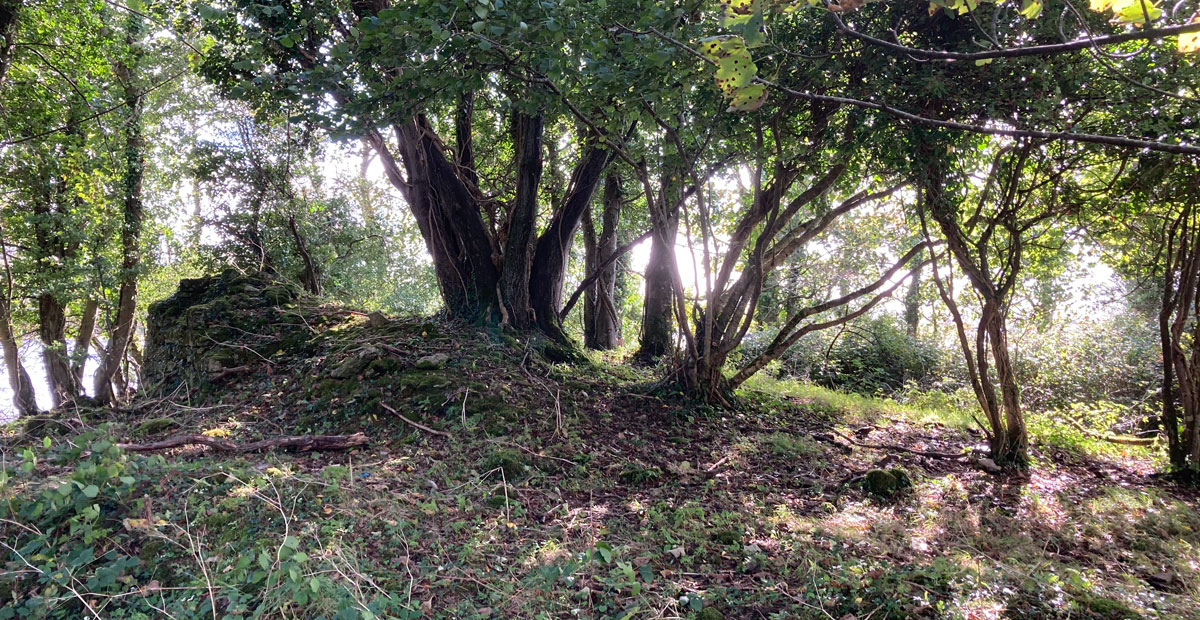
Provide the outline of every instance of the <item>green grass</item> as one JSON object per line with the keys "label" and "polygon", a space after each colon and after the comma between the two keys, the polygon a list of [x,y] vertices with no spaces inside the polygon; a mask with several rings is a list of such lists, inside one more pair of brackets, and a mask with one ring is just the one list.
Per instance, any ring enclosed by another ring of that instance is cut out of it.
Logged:
{"label": "green grass", "polygon": [[746,382],[743,389],[757,391],[783,398],[797,399],[807,402],[819,411],[839,418],[847,424],[861,424],[874,423],[887,418],[901,418],[911,423],[936,423],[959,429],[978,428],[970,412],[962,408],[949,405],[923,406],[900,403],[890,399],[874,398],[857,394],[837,391],[792,379],[781,379],[772,377],[767,373],[760,373]]}

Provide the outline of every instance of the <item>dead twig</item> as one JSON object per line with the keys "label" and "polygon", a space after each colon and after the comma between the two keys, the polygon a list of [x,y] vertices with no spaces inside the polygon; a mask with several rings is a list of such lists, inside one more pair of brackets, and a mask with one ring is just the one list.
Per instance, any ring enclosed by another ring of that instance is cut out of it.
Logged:
{"label": "dead twig", "polygon": [[434,429],[433,429],[408,418],[391,407],[384,403],[380,403],[380,406],[406,423],[414,427],[432,434],[448,438],[453,437],[448,433]]}
{"label": "dead twig", "polygon": [[367,436],[361,432],[351,435],[318,435],[277,437],[244,444],[239,444],[227,439],[197,434],[179,434],[160,441],[142,444],[128,443],[118,443],[118,447],[130,452],[145,452],[169,449],[186,445],[204,445],[219,451],[241,453],[283,448],[293,449],[302,452],[346,449],[368,443]]}

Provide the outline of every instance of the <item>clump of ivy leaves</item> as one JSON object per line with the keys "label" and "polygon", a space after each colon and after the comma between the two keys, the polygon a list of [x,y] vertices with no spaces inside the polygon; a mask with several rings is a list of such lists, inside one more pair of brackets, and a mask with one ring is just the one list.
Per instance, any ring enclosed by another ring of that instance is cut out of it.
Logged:
{"label": "clump of ivy leaves", "polygon": [[403,619],[420,617],[419,611],[391,597],[365,601],[350,599],[310,561],[297,536],[283,536],[277,546],[252,533],[255,539],[236,542],[246,551],[205,569],[191,534],[170,535],[180,527],[152,514],[149,497],[179,467],[167,465],[161,456],[129,455],[110,440],[107,426],[56,442],[50,439],[19,449],[20,460],[0,469],[0,620],[15,618],[64,619],[139,619],[168,616],[178,618],[259,618],[284,608],[318,620],[373,620],[380,617]]}

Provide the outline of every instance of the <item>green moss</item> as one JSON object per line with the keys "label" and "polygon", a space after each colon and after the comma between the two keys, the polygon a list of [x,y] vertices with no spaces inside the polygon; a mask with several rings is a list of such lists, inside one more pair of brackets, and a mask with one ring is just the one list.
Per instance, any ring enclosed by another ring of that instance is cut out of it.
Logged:
{"label": "green moss", "polygon": [[403,367],[400,361],[394,358],[382,358],[371,361],[368,365],[367,373],[375,376],[396,374],[401,371]]}
{"label": "green moss", "polygon": [[177,422],[170,418],[155,418],[143,422],[134,429],[131,434],[137,436],[144,436],[157,434],[174,427],[177,426]]}
{"label": "green moss", "polygon": [[421,371],[422,372],[408,372],[397,375],[395,383],[396,387],[409,392],[424,393],[439,391],[453,384],[455,380],[447,374]]}
{"label": "green moss", "polygon": [[645,467],[629,462],[618,476],[619,480],[624,483],[637,485],[649,483],[659,480],[662,476],[662,470],[656,466]]}
{"label": "green moss", "polygon": [[262,292],[262,297],[269,303],[276,306],[281,306],[291,302],[297,297],[296,293],[290,287],[283,285],[275,285],[265,288]]}
{"label": "green moss", "polygon": [[436,353],[421,358],[416,362],[415,367],[420,370],[437,370],[441,369],[446,365],[450,358],[449,354],[443,353]]}
{"label": "green moss", "polygon": [[869,494],[878,498],[889,499],[897,496],[912,488],[913,484],[911,479],[906,471],[900,468],[885,469],[872,469],[867,472],[864,479],[864,487]]}
{"label": "green moss", "polygon": [[334,379],[346,380],[355,378],[366,370],[371,360],[365,357],[359,356],[355,356],[344,359],[334,367],[329,376]]}
{"label": "green moss", "polygon": [[221,347],[211,351],[203,357],[200,363],[200,367],[202,371],[210,373],[215,373],[227,368],[238,366],[241,360],[240,355],[233,349]]}
{"label": "green moss", "polygon": [[502,470],[506,480],[510,481],[518,479],[524,476],[529,468],[524,454],[517,450],[497,447],[480,462],[480,467],[484,471]]}
{"label": "green moss", "polygon": [[1122,602],[1103,597],[1086,594],[1079,599],[1079,604],[1090,612],[1089,617],[1096,618],[1100,620],[1142,620],[1143,615]]}
{"label": "green moss", "polygon": [[724,615],[714,607],[707,607],[696,614],[696,620],[724,620]]}
{"label": "green moss", "polygon": [[770,451],[779,456],[788,457],[810,457],[824,454],[824,447],[814,440],[804,436],[797,436],[784,433],[777,433],[767,437],[767,443]]}
{"label": "green moss", "polygon": [[338,465],[331,465],[325,467],[321,472],[320,477],[327,482],[338,482],[346,479],[349,473],[349,469],[347,467]]}
{"label": "green moss", "polygon": [[716,531],[711,535],[711,539],[718,544],[727,545],[732,545],[740,543],[744,537],[744,531],[740,529],[726,529]]}

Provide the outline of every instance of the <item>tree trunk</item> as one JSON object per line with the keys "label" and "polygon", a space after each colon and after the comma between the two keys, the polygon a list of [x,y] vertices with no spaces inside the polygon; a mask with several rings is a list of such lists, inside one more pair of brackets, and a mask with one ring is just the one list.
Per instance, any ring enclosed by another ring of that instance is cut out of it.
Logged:
{"label": "tree trunk", "polygon": [[[609,260],[617,249],[617,229],[622,206],[620,179],[615,173],[610,173],[606,178],[603,197],[602,226],[599,236],[589,233],[587,273],[599,272],[596,281],[585,290],[584,323],[585,347],[595,350],[610,350],[620,346],[621,331],[620,318],[615,297],[616,287],[616,263]],[[585,218],[585,224],[589,232],[591,228],[590,218]]]}
{"label": "tree trunk", "polygon": [[66,317],[64,305],[52,293],[42,293],[39,297],[39,334],[42,346],[42,356],[52,400],[52,409],[77,399],[80,389],[71,366],[66,345]]}
{"label": "tree trunk", "polygon": [[125,104],[125,116],[123,124],[125,154],[123,219],[121,236],[122,246],[122,270],[118,298],[116,319],[112,326],[107,350],[95,377],[95,398],[102,403],[111,403],[114,399],[112,380],[124,358],[132,336],[137,306],[138,275],[141,259],[140,247],[144,213],[142,194],[145,165],[143,127],[143,96],[133,72],[137,70],[141,54],[136,42],[142,28],[141,18],[130,13],[126,41],[128,57],[114,62],[114,73],[123,85]]}
{"label": "tree trunk", "polygon": [[[1174,253],[1169,246],[1166,257],[1167,263],[1164,269],[1164,278],[1161,301],[1161,307],[1158,318],[1160,345],[1163,362],[1163,371],[1161,387],[1162,396],[1162,414],[1161,427],[1167,439],[1169,462],[1178,469],[1186,465],[1188,456],[1180,436],[1180,428],[1176,403],[1176,391],[1174,387],[1174,349],[1170,326],[1176,298],[1174,282]],[[1168,243],[1174,244],[1174,228]]]}
{"label": "tree trunk", "polygon": [[[471,181],[476,176],[461,170],[462,164],[450,161],[427,119],[420,117],[395,127],[400,161],[395,159],[382,135],[373,131],[364,136],[378,154],[389,181],[401,192],[416,220],[431,257],[445,308],[451,317],[495,326],[506,321],[518,328],[535,328],[557,340],[566,342],[558,316],[570,245],[594,192],[612,155],[597,141],[586,148],[575,169],[568,192],[541,236],[537,238],[537,195],[540,178],[542,118],[536,117],[517,122],[519,189],[505,228],[494,238],[483,218],[480,189]],[[468,106],[462,105],[457,113],[456,156],[464,159],[470,152]]]}
{"label": "tree trunk", "polygon": [[71,369],[80,391],[82,392],[85,368],[89,355],[91,341],[95,335],[96,323],[99,307],[98,302],[90,296],[86,302],[80,321],[80,326],[71,355]]}
{"label": "tree trunk", "polygon": [[907,337],[915,339],[917,337],[920,318],[920,271],[919,269],[914,272],[904,300],[904,317]]}
{"label": "tree trunk", "polygon": [[288,214],[288,225],[298,252],[301,258],[304,269],[300,281],[308,293],[319,296],[322,292],[320,272],[308,249],[307,242],[300,231],[294,214]]}
{"label": "tree trunk", "polygon": [[422,116],[395,127],[403,171],[380,134],[372,131],[366,137],[378,154],[390,182],[401,192],[416,220],[433,262],[438,285],[449,316],[474,323],[500,323],[498,249],[495,247],[481,216],[479,206],[472,191],[456,173],[455,165],[446,158],[428,122]]}
{"label": "tree trunk", "polygon": [[19,350],[19,345],[12,330],[8,304],[4,302],[0,308],[0,344],[2,348],[10,386],[13,392],[13,404],[19,416],[31,416],[39,413],[36,397],[32,382],[28,373],[20,359]]}
{"label": "tree trunk", "polygon": [[513,119],[513,141],[516,154],[516,195],[507,219],[508,224],[501,278],[501,292],[509,324],[518,329],[529,329],[537,323],[531,303],[530,290],[530,279],[535,248],[533,241],[536,235],[538,194],[543,170],[542,145],[544,126],[544,115],[531,116],[515,112]]}
{"label": "tree trunk", "polygon": [[1007,345],[1007,333],[1003,311],[997,308],[984,311],[992,316],[987,329],[992,357],[996,367],[996,372],[1000,387],[1001,402],[1004,414],[1004,435],[993,457],[997,463],[1024,466],[1028,464],[1028,437],[1020,406],[1019,389]]}
{"label": "tree trunk", "polygon": [[[947,177],[946,162],[935,156],[931,156],[921,190],[930,215],[937,224],[955,261],[983,302],[977,328],[974,354],[979,384],[976,391],[991,429],[991,456],[998,464],[1011,464],[1023,468],[1027,463],[1028,437],[1019,402],[1019,391],[1008,351],[1004,313],[1005,287],[998,287],[991,274],[980,267],[980,260],[973,252],[977,251],[986,257],[987,247],[972,244],[958,222],[959,212],[943,186]],[[996,387],[991,378],[988,351],[989,347],[1000,385],[1000,400],[997,400]],[[1011,278],[1013,282],[1020,262],[1013,262]],[[1019,243],[1015,251],[1019,257]]]}
{"label": "tree trunk", "polygon": [[0,0],[0,85],[4,81],[12,56],[12,51],[15,46],[15,39],[17,19],[21,5],[21,0]]}
{"label": "tree trunk", "polygon": [[595,192],[612,157],[611,153],[596,143],[588,147],[574,170],[563,205],[557,210],[546,229],[537,241],[530,276],[530,298],[539,329],[559,342],[566,342],[567,336],[562,332],[559,310],[562,306],[563,289],[571,244]]}
{"label": "tree trunk", "polygon": [[[638,350],[634,357],[637,363],[649,364],[662,357],[671,353],[674,349],[674,297],[672,263],[675,259],[674,248],[663,243],[656,234],[652,239],[651,251],[645,273],[645,287],[642,325]],[[666,225],[669,239],[674,239],[678,225],[678,212],[674,212]]]}

